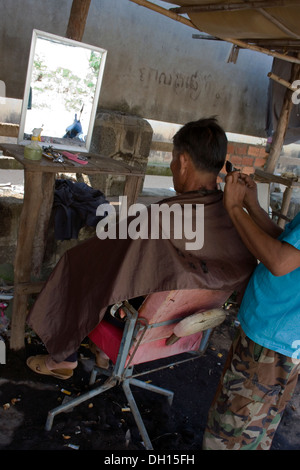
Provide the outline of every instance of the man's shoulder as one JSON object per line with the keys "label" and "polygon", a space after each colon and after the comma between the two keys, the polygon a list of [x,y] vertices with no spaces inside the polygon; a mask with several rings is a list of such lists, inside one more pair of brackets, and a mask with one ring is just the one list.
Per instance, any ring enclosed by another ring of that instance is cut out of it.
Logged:
{"label": "man's shoulder", "polygon": [[156,203],[160,205],[162,204],[166,204],[170,205],[178,203],[183,204],[210,204],[216,202],[222,201],[223,197],[223,193],[221,190],[207,191],[200,190],[198,191],[192,191],[180,194],[176,194],[175,196],[167,198],[161,200]]}

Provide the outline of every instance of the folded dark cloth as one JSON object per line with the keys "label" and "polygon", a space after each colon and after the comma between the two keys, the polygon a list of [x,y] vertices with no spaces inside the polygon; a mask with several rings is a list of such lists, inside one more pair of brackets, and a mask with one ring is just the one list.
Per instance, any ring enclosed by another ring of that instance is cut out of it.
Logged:
{"label": "folded dark cloth", "polygon": [[74,182],[70,180],[58,179],[55,183],[54,199],[53,206],[55,213],[55,239],[61,240],[77,239],[80,229],[85,226],[95,227],[99,221],[104,217],[102,216],[96,216],[96,211],[98,206],[104,203],[108,203],[104,195],[100,190],[96,190],[84,183],[78,182]]}

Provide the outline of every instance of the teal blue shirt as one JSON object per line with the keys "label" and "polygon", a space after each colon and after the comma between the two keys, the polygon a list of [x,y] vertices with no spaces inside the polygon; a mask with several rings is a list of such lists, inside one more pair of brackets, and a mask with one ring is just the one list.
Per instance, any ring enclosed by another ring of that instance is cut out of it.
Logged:
{"label": "teal blue shirt", "polygon": [[[269,270],[261,263],[256,268],[248,284],[240,309],[238,317],[242,328],[248,337],[260,345],[289,357],[300,358],[300,267],[285,275],[277,277],[271,274]],[[300,251],[300,212],[290,223],[286,225],[285,229],[278,239],[289,243]]]}

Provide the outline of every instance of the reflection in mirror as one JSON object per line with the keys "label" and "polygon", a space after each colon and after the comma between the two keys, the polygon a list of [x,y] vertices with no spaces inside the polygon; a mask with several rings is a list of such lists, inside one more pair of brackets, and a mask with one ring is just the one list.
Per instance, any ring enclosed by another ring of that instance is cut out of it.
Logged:
{"label": "reflection in mirror", "polygon": [[29,143],[34,128],[41,128],[42,145],[51,145],[57,149],[74,150],[84,152],[89,150],[90,144],[99,97],[106,56],[106,51],[102,49],[65,38],[34,30],[32,40],[21,117],[18,143],[25,145]]}

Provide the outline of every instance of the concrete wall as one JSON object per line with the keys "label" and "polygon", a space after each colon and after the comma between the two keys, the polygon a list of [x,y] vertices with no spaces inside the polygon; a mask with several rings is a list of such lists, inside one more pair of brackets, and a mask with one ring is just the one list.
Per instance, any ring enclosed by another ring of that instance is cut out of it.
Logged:
{"label": "concrete wall", "polygon": [[[236,64],[225,62],[232,46],[226,43],[193,39],[192,34],[198,31],[125,0],[92,0],[85,30],[83,41],[107,49],[108,54],[99,104],[101,108],[120,111],[141,116],[145,118],[181,124],[196,118],[213,115],[217,115],[226,131],[249,135],[264,136],[268,82],[267,73],[271,70],[272,59],[262,54],[241,50]],[[0,80],[5,81],[7,97],[22,99],[23,94],[32,32],[34,28],[65,36],[72,0],[0,0]]]}

